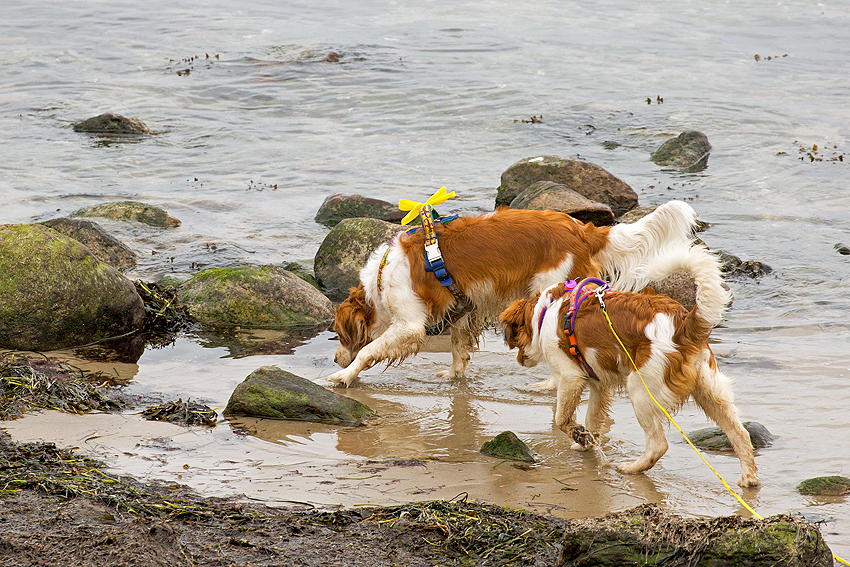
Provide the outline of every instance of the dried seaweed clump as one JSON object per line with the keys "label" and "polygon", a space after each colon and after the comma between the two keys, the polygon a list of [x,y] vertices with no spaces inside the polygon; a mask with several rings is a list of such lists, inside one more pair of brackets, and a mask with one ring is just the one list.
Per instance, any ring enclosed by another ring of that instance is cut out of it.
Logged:
{"label": "dried seaweed clump", "polygon": [[177,334],[198,328],[197,323],[189,314],[188,309],[179,303],[177,291],[175,287],[136,281],[135,286],[144,303],[146,315],[142,330],[145,337],[146,343],[156,348],[167,346],[173,343]]}
{"label": "dried seaweed clump", "polygon": [[141,413],[149,420],[165,421],[188,426],[199,425],[214,426],[217,421],[217,412],[208,406],[188,400],[184,403],[181,398],[176,401],[172,401],[162,404],[149,406]]}
{"label": "dried seaweed clump", "polygon": [[523,565],[552,564],[560,549],[559,540],[563,531],[563,521],[537,516],[524,511],[467,502],[465,496],[461,499],[432,501],[379,509],[369,520],[387,523],[400,530],[434,532],[435,538],[425,538],[425,542],[433,546],[439,546],[449,553],[480,564],[495,565]]}
{"label": "dried seaweed clump", "polygon": [[232,522],[243,521],[260,515],[256,512],[224,499],[201,498],[185,487],[171,483],[157,483],[143,484],[129,478],[116,476],[104,471],[105,465],[99,461],[81,456],[68,449],[59,449],[52,443],[14,443],[7,434],[0,432],[0,496],[9,495],[19,490],[30,489],[71,498],[78,496],[86,496],[109,506],[141,516],[153,516],[227,519]]}
{"label": "dried seaweed clump", "polygon": [[108,396],[106,385],[97,385],[90,382],[81,371],[75,371],[68,366],[54,361],[45,361],[44,369],[31,367],[32,360],[26,359],[16,359],[15,355],[11,354],[0,357],[0,420],[18,419],[26,411],[36,409],[51,409],[80,414],[92,411],[114,411],[122,408],[124,403]]}

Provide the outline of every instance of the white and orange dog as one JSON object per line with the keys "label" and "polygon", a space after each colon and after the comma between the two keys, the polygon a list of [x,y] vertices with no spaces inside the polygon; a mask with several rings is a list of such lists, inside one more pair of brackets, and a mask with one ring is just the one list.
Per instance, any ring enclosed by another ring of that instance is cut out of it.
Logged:
{"label": "white and orange dog", "polygon": [[[722,284],[718,259],[703,246],[695,246],[688,251],[676,248],[661,251],[638,271],[649,281],[657,281],[680,269],[690,270],[696,281],[696,305],[690,312],[672,298],[662,294],[617,292],[604,295],[602,299],[614,329],[637,367],[637,371],[612,332],[597,296],[591,295],[578,305],[572,327],[564,321],[570,310],[570,292],[563,282],[532,298],[514,302],[500,316],[508,346],[519,349],[517,361],[528,368],[546,360],[551,373],[549,379],[531,386],[541,391],[557,389],[555,422],[566,434],[576,436],[575,412],[584,390],[590,388],[585,423],[592,444],[594,434],[604,433],[610,425],[610,406],[615,390],[625,388],[646,438],[645,452],[636,461],[622,464],[617,468],[624,473],[637,473],[651,469],[668,448],[664,427],[667,418],[646,391],[644,382],[656,400],[672,415],[690,397],[726,433],[739,459],[742,471],[739,486],[758,486],[758,476],[749,435],[740,422],[728,380],[719,369],[708,343],[709,334],[721,319],[730,301],[730,294]],[[579,356],[571,354],[566,328],[572,330]]]}
{"label": "white and orange dog", "polygon": [[601,227],[582,223],[565,214],[551,211],[504,209],[477,216],[460,218],[436,227],[442,259],[455,284],[465,296],[467,305],[457,316],[459,300],[432,273],[425,270],[423,231],[400,233],[393,241],[378,248],[360,273],[361,283],[337,309],[334,326],[340,342],[334,359],[343,369],[327,377],[338,386],[351,386],[361,371],[383,361],[393,363],[417,353],[426,339],[426,326],[441,321],[454,310],[456,320],[451,323],[452,366],[437,376],[453,378],[463,375],[481,333],[487,324],[497,323],[499,314],[514,300],[534,295],[563,279],[607,275],[616,289],[641,289],[647,282],[636,276],[638,267],[644,264],[662,248],[688,250],[692,243],[696,214],[690,206],[682,202],[671,201],[635,223]]}

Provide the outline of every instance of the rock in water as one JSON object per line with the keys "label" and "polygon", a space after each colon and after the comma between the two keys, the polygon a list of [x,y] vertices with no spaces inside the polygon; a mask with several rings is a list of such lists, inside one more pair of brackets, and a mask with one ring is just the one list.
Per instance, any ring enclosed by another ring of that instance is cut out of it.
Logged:
{"label": "rock in water", "polygon": [[511,431],[506,431],[498,435],[492,440],[484,443],[480,451],[482,454],[498,458],[528,462],[534,462],[530,448]]}
{"label": "rock in water", "polygon": [[338,425],[362,425],[365,419],[374,413],[369,407],[350,398],[337,394],[319,386],[312,382],[274,366],[264,366],[251,373],[233,392],[224,411],[223,416],[246,416],[316,422]]}

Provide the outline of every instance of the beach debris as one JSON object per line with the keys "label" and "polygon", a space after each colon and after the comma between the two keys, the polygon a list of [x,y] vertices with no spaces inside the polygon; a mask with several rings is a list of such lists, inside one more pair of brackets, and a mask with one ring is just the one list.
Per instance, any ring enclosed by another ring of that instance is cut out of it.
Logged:
{"label": "beach debris", "polygon": [[148,406],[142,411],[142,415],[148,420],[164,421],[187,426],[199,425],[210,426],[215,426],[217,421],[218,416],[215,410],[206,405],[190,401],[183,402],[182,397],[175,401],[171,401],[161,404]]}

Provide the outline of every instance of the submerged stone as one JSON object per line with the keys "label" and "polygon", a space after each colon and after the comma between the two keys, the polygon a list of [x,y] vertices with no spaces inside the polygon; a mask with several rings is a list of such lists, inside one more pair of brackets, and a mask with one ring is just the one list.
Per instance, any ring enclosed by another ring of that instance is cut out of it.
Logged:
{"label": "submerged stone", "polygon": [[155,227],[168,228],[180,227],[181,221],[172,216],[162,208],[135,201],[121,201],[119,202],[105,203],[83,208],[71,213],[70,217],[102,217],[122,221],[135,221]]}
{"label": "submerged stone", "polygon": [[125,335],[140,328],[145,318],[144,305],[133,283],[112,267],[99,260],[86,246],[45,226],[38,225],[0,225],[0,348],[41,351],[74,347]]}
{"label": "submerged stone", "polygon": [[529,447],[511,431],[506,431],[498,435],[492,440],[484,443],[480,451],[482,454],[493,457],[526,462],[533,462],[535,460]]}
{"label": "submerged stone", "polygon": [[329,232],[319,247],[314,260],[314,270],[321,289],[333,299],[340,300],[347,297],[349,288],[357,286],[360,281],[359,272],[367,262],[371,254],[382,244],[390,240],[403,229],[399,225],[372,218],[354,218],[341,221]]}
{"label": "submerged stone", "polygon": [[206,269],[178,287],[178,297],[193,318],[206,327],[243,327],[257,329],[285,329],[298,326],[313,326],[330,323],[334,316],[332,302],[314,287],[296,275],[277,266],[268,265]]}
{"label": "submerged stone", "polygon": [[850,492],[850,478],[839,476],[822,476],[808,479],[800,483],[797,487],[798,492],[805,495],[826,496],[840,496]]}
{"label": "submerged stone", "polygon": [[614,214],[609,206],[590,200],[564,185],[548,181],[539,181],[520,193],[510,204],[510,208],[542,210],[551,210],[568,214],[574,218],[585,223],[592,223],[596,226],[606,226],[614,224]]}
{"label": "submerged stone", "polygon": [[244,416],[316,422],[337,425],[359,426],[363,424],[365,419],[374,413],[369,407],[357,401],[330,391],[308,380],[274,366],[264,366],[251,373],[233,392],[224,411],[224,416]]}
{"label": "submerged stone", "polygon": [[620,216],[637,205],[639,196],[627,184],[601,167],[591,163],[564,157],[551,155],[546,155],[522,159],[510,167],[501,175],[501,182],[496,199],[496,206],[507,206],[522,192],[538,181],[549,181],[563,185],[590,200],[607,205],[615,216]]}
{"label": "submerged stone", "polygon": [[[699,448],[710,450],[724,450],[732,448],[727,436],[719,427],[711,427],[693,431],[688,434],[689,439]],[[757,422],[748,421],[741,423],[749,434],[754,449],[764,448],[770,445],[775,438],[763,425]]]}
{"label": "submerged stone", "polygon": [[651,154],[650,159],[657,165],[692,173],[704,170],[707,166],[708,158],[712,147],[704,133],[697,131],[685,131],[678,136],[667,140]]}
{"label": "submerged stone", "polygon": [[74,131],[79,132],[106,134],[139,135],[145,135],[151,133],[147,126],[139,120],[125,117],[121,115],[109,113],[105,113],[77,123],[73,127]]}

